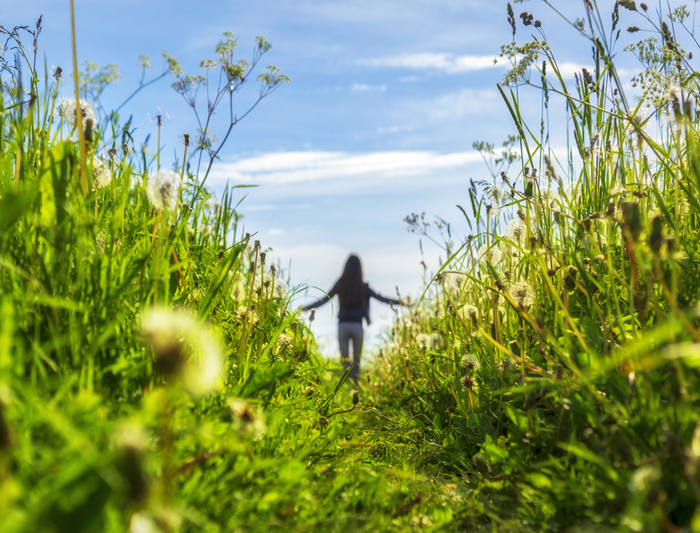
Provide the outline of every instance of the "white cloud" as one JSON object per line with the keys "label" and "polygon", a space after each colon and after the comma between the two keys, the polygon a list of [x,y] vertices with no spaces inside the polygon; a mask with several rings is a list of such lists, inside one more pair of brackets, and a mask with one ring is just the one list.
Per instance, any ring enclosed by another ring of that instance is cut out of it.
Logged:
{"label": "white cloud", "polygon": [[[586,64],[567,61],[562,62],[558,62],[557,66],[563,78],[570,79],[574,78],[574,74],[578,75],[580,79],[582,75],[582,69],[586,68],[591,75],[595,75],[595,66],[590,64]],[[617,72],[620,77],[623,78],[636,74],[633,70],[625,68],[617,68]],[[555,82],[556,78],[551,65],[548,65],[547,72],[550,82]]]}
{"label": "white cloud", "polygon": [[394,68],[408,70],[433,70],[442,71],[449,74],[464,73],[499,66],[494,64],[494,55],[484,56],[462,55],[461,56],[448,53],[415,53],[413,54],[402,54],[377,58],[358,60],[358,64],[376,68]]}
{"label": "white cloud", "polygon": [[342,180],[348,178],[370,178],[376,181],[422,175],[428,176],[437,172],[462,169],[469,164],[481,161],[481,156],[475,151],[448,153],[441,153],[433,151],[392,151],[361,153],[313,151],[299,151],[295,152],[274,152],[230,162],[219,163],[213,167],[210,177],[210,183],[229,181],[235,183],[260,184],[289,184],[320,181]]}
{"label": "white cloud", "polygon": [[351,87],[351,92],[382,92],[386,91],[386,85],[368,85],[356,83],[353,83]]}

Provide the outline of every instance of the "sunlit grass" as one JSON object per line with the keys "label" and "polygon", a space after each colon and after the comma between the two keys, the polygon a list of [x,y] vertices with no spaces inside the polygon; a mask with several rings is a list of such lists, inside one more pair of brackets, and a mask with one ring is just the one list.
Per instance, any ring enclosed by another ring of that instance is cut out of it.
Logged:
{"label": "sunlit grass", "polygon": [[[478,143],[494,181],[471,184],[462,212],[471,235],[463,242],[454,243],[454,225],[438,219],[438,236],[422,215],[407,216],[410,229],[443,245],[446,259],[410,312],[400,314],[356,393],[338,363],[320,358],[312,333],[291,304],[295,291],[256,236],[239,232],[239,189],[226,189],[217,201],[205,187],[205,178],[239,116],[226,116],[217,141],[214,108],[236,96],[270,45],[259,37],[251,63],[234,59],[235,38],[227,32],[200,75],[187,75],[167,52],[162,73],[140,83],[137,92],[167,75],[175,76],[174,87],[198,115],[198,135],[185,135],[173,163],[133,138],[131,126],[100,106],[99,94],[119,71],[89,63],[79,79],[80,105],[60,95],[61,73],[40,72],[22,37],[36,41],[41,26],[6,32],[20,62],[3,61],[0,107],[0,525],[2,531],[541,531],[577,526],[628,531],[696,531],[700,522],[700,428],[698,216],[700,177],[697,74],[672,35],[688,16],[676,10],[663,26],[648,18],[645,5],[624,1],[613,12],[613,30],[635,10],[660,41],[632,47],[647,69],[639,82],[642,100],[626,96],[615,69],[606,23],[592,3],[587,18],[571,22],[572,30],[594,40],[596,68],[568,86],[536,20],[527,13],[518,19],[539,37],[526,45],[508,45],[502,52],[514,63],[500,89],[516,130],[498,152],[488,143]],[[522,117],[520,92],[542,90],[543,117],[552,98],[566,99],[571,142],[564,153],[550,144],[546,128],[532,129]],[[288,79],[273,67],[258,78],[263,88],[249,110]],[[519,23],[509,6],[514,40]],[[145,74],[151,60],[140,58]]]}

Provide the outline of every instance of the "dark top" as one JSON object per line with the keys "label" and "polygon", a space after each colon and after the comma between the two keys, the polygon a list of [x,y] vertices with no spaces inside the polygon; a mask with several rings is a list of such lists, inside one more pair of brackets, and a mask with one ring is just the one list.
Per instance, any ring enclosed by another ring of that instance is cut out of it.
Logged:
{"label": "dark top", "polygon": [[[364,286],[366,292],[365,303],[364,305],[352,307],[340,306],[338,317],[339,322],[357,322],[361,323],[363,316],[369,325],[371,323],[369,314],[370,298],[374,298],[384,303],[395,305],[400,304],[399,300],[386,297],[376,293],[366,282]],[[329,300],[338,293],[331,290],[331,292],[317,301],[303,307],[304,311],[319,307],[329,301]]]}

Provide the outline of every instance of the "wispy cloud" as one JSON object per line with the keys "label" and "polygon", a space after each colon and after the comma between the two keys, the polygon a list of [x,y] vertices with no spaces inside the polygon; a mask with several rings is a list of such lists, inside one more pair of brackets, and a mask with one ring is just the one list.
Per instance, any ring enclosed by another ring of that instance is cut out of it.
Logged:
{"label": "wispy cloud", "polygon": [[389,179],[420,175],[429,175],[437,171],[455,170],[475,162],[482,161],[480,155],[474,151],[450,153],[441,153],[433,151],[392,151],[361,153],[314,151],[298,151],[296,152],[275,152],[243,159],[233,162],[223,162],[213,167],[210,179],[215,182],[230,181],[234,183],[269,184],[288,184],[306,182],[339,180],[351,177],[362,178]]}
{"label": "wispy cloud", "polygon": [[448,53],[414,53],[412,54],[401,54],[376,58],[358,60],[358,64],[375,68],[391,68],[407,70],[440,71],[450,74],[463,73],[495,67],[494,56],[457,55]]}
{"label": "wispy cloud", "polygon": [[351,92],[382,92],[386,91],[387,86],[385,84],[379,85],[368,85],[356,83],[351,84]]}

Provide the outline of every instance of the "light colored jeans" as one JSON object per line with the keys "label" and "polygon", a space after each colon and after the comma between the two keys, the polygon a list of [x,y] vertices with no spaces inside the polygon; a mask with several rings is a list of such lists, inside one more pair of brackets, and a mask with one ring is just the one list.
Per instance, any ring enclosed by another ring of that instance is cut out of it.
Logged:
{"label": "light colored jeans", "polygon": [[[363,340],[363,326],[361,322],[339,322],[338,331],[338,338],[341,355],[341,363],[344,369],[351,368],[354,363],[354,368],[351,372],[350,376],[353,380],[357,381],[359,374]],[[349,357],[349,346],[351,339],[353,348],[353,356],[352,363]]]}

